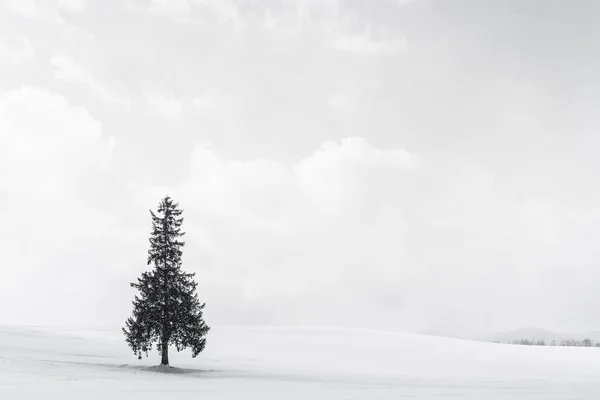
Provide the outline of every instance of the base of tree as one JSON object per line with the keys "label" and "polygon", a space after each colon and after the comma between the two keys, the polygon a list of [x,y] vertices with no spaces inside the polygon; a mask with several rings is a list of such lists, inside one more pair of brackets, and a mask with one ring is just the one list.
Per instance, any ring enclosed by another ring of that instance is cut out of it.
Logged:
{"label": "base of tree", "polygon": [[184,370],[183,370],[179,368],[173,367],[169,365],[161,365],[163,364],[151,367],[148,367],[147,370],[156,372],[169,373],[183,373]]}

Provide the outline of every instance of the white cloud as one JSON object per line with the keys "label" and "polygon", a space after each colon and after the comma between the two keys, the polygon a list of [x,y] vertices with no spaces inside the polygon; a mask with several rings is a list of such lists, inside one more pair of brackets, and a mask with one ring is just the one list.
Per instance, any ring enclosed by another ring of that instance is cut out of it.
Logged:
{"label": "white cloud", "polygon": [[295,6],[297,15],[300,20],[306,20],[307,22],[311,20],[314,13],[320,16],[324,15],[331,16],[337,16],[339,7],[339,0],[282,0],[282,3]]}
{"label": "white cloud", "polygon": [[183,110],[183,103],[175,98],[169,97],[164,96],[156,93],[152,94],[146,93],[146,99],[150,106],[154,108],[157,111],[164,117],[172,120],[176,120],[180,118]]}
{"label": "white cloud", "polygon": [[[44,319],[43,315],[51,314],[59,320],[65,321],[70,309],[77,310],[79,306],[71,303],[74,295],[81,302],[86,303],[87,290],[77,281],[89,277],[93,260],[81,258],[81,252],[89,251],[89,245],[101,237],[111,222],[111,217],[100,212],[94,205],[94,198],[102,196],[105,189],[99,178],[109,171],[114,142],[102,135],[102,125],[83,108],[72,106],[62,96],[40,89],[24,87],[4,94],[0,97],[0,190],[2,196],[0,211],[3,227],[0,238],[10,251],[0,256],[0,301],[5,304],[19,299],[19,308],[2,310],[2,320],[31,321],[32,314],[38,313],[48,324],[52,318]],[[60,281],[49,284],[57,274],[61,275]],[[57,307],[63,310],[52,314]]]}
{"label": "white cloud", "polygon": [[340,34],[331,40],[331,45],[333,49],[340,51],[368,55],[394,55],[404,53],[409,50],[407,39],[405,37],[389,39],[376,39],[372,37],[368,30],[367,32],[356,34]]}
{"label": "white cloud", "polygon": [[58,5],[63,9],[69,12],[75,13],[79,13],[85,10],[86,4],[85,0],[59,0]]}
{"label": "white cloud", "polygon": [[264,20],[264,24],[265,28],[272,31],[277,29],[280,21],[280,19],[276,17],[270,9],[266,9],[268,10],[265,13]]}
{"label": "white cloud", "polygon": [[189,0],[151,0],[148,7],[148,11],[155,14],[159,14],[166,15],[178,22],[186,22],[190,20],[190,4]]}
{"label": "white cloud", "polygon": [[234,27],[235,31],[240,32],[246,28],[246,24],[243,19],[238,6],[236,2],[220,0],[194,0],[196,4],[202,7],[213,11],[219,19],[221,23],[230,24]]}
{"label": "white cloud", "polygon": [[[382,150],[374,148],[363,138],[351,138],[338,142],[326,142],[314,153],[293,166],[287,166],[274,160],[264,159],[245,161],[223,159],[208,147],[197,145],[192,156],[190,177],[180,190],[181,202],[186,204],[187,221],[196,227],[193,240],[188,234],[190,249],[187,256],[191,263],[200,265],[199,256],[214,267],[203,271],[203,292],[209,291],[216,301],[230,302],[216,295],[223,286],[237,287],[238,295],[257,312],[264,301],[284,302],[307,301],[307,306],[319,314],[311,300],[327,294],[334,297],[357,284],[356,280],[367,275],[355,269],[382,270],[400,260],[392,257],[375,265],[363,265],[367,253],[373,250],[371,243],[377,242],[383,254],[392,255],[401,244],[407,227],[401,212],[392,202],[400,194],[401,184],[390,185],[390,179],[401,179],[421,164],[419,158],[402,149]],[[263,315],[270,323],[287,319],[280,308],[272,314]],[[379,286],[385,277],[377,277],[372,285]]]}
{"label": "white cloud", "polygon": [[353,109],[357,105],[358,101],[354,96],[348,94],[342,93],[336,93],[329,96],[328,103],[331,108],[336,111],[341,111]]}
{"label": "white cloud", "polygon": [[179,23],[195,23],[207,20],[207,10],[208,12],[209,20],[213,21],[215,16],[220,23],[232,25],[237,32],[242,31],[246,25],[240,13],[237,2],[229,0],[151,0],[147,8],[133,7],[153,14],[167,16]]}
{"label": "white cloud", "polygon": [[52,0],[48,1],[26,0],[4,0],[0,3],[0,7],[4,6],[14,13],[18,14],[26,18],[34,20],[39,20],[49,18],[59,18],[56,14],[56,10],[62,10],[73,13],[81,13],[85,8],[86,4],[86,0]]}
{"label": "white cloud", "polygon": [[[339,144],[335,142],[326,142],[311,156],[300,161],[295,167],[295,172],[301,185],[319,209],[329,211],[349,209],[354,211],[356,207],[371,207],[370,201],[378,202],[377,195],[379,190],[387,190],[383,181],[377,180],[387,178],[387,171],[403,171],[421,167],[421,162],[419,158],[402,149],[388,150],[379,150],[372,147],[364,138],[349,138],[344,140]],[[374,185],[376,190],[363,190]]]}
{"label": "white cloud", "polygon": [[19,64],[22,62],[35,59],[35,53],[30,41],[26,38],[20,38],[17,43],[13,43],[6,41],[0,41],[0,65],[4,60],[13,64]]}
{"label": "white cloud", "polygon": [[0,137],[4,144],[2,152],[3,171],[13,170],[12,174],[2,174],[3,183],[11,182],[9,193],[24,191],[33,195],[41,185],[58,196],[67,180],[77,176],[89,167],[97,167],[110,158],[110,153],[113,145],[109,139],[105,142],[102,136],[102,125],[91,117],[85,108],[72,106],[61,96],[40,89],[26,87],[7,93],[0,98]]}
{"label": "white cloud", "polygon": [[395,0],[397,4],[402,6],[405,5],[420,2],[424,3],[428,1],[429,0]]}
{"label": "white cloud", "polygon": [[54,56],[51,60],[51,64],[55,71],[55,78],[62,81],[71,82],[89,83],[92,79],[91,78],[81,65],[77,64],[73,59],[67,56]]}
{"label": "white cloud", "polygon": [[192,100],[193,105],[199,112],[207,114],[222,114],[229,110],[232,105],[231,98],[225,93],[216,89],[212,89],[204,92]]}
{"label": "white cloud", "polygon": [[27,18],[32,19],[36,19],[40,17],[41,13],[36,4],[36,0],[4,0],[3,5],[10,10]]}
{"label": "white cloud", "polygon": [[54,55],[51,60],[51,64],[54,69],[54,73],[55,79],[66,82],[75,82],[85,85],[104,101],[123,107],[129,107],[130,101],[114,94],[103,85],[94,79],[92,75],[70,57],[65,55]]}

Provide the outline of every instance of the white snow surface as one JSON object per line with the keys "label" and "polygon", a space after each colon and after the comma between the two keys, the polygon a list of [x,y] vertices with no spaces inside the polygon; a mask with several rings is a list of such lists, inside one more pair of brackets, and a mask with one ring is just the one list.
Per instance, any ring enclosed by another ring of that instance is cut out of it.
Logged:
{"label": "white snow surface", "polygon": [[131,353],[119,331],[8,327],[0,327],[0,400],[21,399],[267,399],[471,399],[484,400],[507,399],[600,399],[600,348],[532,347],[475,342],[422,335],[362,330],[311,328],[259,328],[217,327],[210,331],[206,350],[194,360],[188,352],[171,351],[171,369],[158,368],[159,357],[154,353],[140,361]]}

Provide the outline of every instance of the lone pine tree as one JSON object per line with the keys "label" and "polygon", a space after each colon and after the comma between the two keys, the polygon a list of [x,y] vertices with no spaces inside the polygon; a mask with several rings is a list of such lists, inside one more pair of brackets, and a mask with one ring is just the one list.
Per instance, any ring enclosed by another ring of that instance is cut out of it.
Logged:
{"label": "lone pine tree", "polygon": [[203,320],[203,311],[205,304],[199,302],[196,292],[197,283],[193,279],[196,274],[184,272],[181,267],[182,248],[186,243],[179,239],[185,234],[180,230],[183,222],[182,212],[168,195],[160,203],[156,214],[151,210],[152,228],[147,264],[153,264],[152,270],[143,272],[137,282],[130,285],[139,291],[133,302],[133,315],[127,319],[126,326],[123,330],[126,341],[140,360],[143,352],[147,355],[155,343],[161,356],[161,365],[169,365],[168,351],[171,344],[179,351],[190,347],[192,351],[192,357],[196,357],[205,347],[206,341],[205,337],[210,329]]}

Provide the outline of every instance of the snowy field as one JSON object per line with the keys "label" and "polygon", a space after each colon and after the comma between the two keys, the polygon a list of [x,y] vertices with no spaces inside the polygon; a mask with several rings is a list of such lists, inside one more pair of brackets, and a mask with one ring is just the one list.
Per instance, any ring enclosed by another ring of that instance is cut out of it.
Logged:
{"label": "snowy field", "polygon": [[483,400],[506,399],[600,399],[600,348],[560,348],[515,346],[465,341],[418,335],[355,330],[271,328],[215,328],[209,333],[207,350],[198,359],[191,359],[188,353],[172,353],[171,364],[179,368],[168,373],[156,371],[157,354],[139,361],[130,353],[119,331],[92,331],[33,328],[0,327],[0,399],[129,399],[366,399],[472,399]]}

